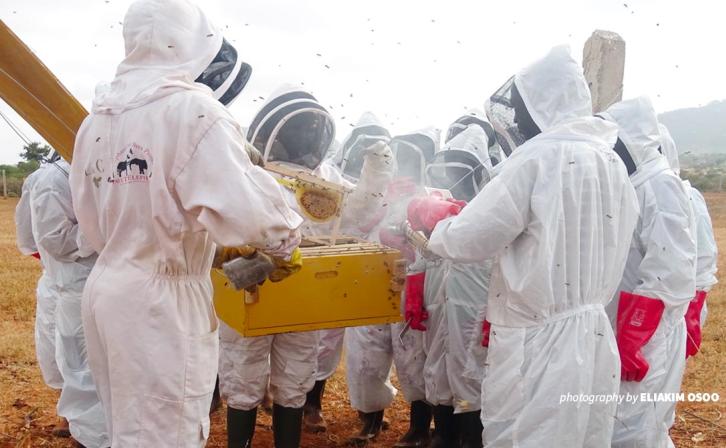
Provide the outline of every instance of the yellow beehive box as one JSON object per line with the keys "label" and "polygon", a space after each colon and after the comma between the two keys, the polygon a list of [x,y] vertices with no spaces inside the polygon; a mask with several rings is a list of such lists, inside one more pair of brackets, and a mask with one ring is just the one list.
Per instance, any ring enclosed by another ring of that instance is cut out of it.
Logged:
{"label": "yellow beehive box", "polygon": [[266,282],[260,287],[256,295],[234,289],[220,270],[213,270],[214,302],[219,318],[244,336],[257,336],[280,333],[366,325],[393,323],[401,321],[400,308],[401,291],[405,278],[405,262],[398,251],[375,244],[357,242],[327,246],[308,240],[302,247],[303,265],[301,271],[278,283]]}

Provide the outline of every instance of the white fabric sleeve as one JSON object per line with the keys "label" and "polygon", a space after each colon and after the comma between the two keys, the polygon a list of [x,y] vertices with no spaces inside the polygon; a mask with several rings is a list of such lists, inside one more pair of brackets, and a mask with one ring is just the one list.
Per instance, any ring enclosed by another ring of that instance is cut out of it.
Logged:
{"label": "white fabric sleeve", "polygon": [[29,176],[23,184],[20,199],[16,207],[15,214],[16,236],[16,244],[21,253],[25,255],[30,255],[37,252],[37,246],[32,231],[32,218],[30,202],[30,185],[32,180]]}
{"label": "white fabric sleeve", "polygon": [[709,290],[713,285],[717,283],[716,274],[717,270],[718,250],[713,231],[712,223],[707,206],[703,197],[697,190],[693,189],[692,198],[696,215],[697,233],[697,268],[696,287],[700,290]]}
{"label": "white fabric sleeve", "polygon": [[676,187],[682,189],[680,182],[675,187],[664,183],[654,184],[650,194],[646,194],[646,205],[642,224],[638,230],[638,238],[644,250],[643,258],[638,267],[639,284],[632,293],[658,299],[671,306],[677,306],[690,302],[695,292],[694,264],[696,260],[696,251],[695,242],[690,231],[690,224],[688,212],[685,208],[688,204],[685,200],[678,203],[677,196],[685,194],[681,191],[675,191]]}
{"label": "white fabric sleeve", "polygon": [[63,261],[73,261],[79,258],[88,256],[94,252],[79,249],[80,230],[73,211],[70,188],[64,175],[54,173],[49,171],[44,179],[40,179],[36,184],[33,193],[33,213],[37,235],[37,245],[56,260]]}
{"label": "white fabric sleeve", "polygon": [[287,205],[280,186],[274,178],[261,168],[252,164],[244,148],[244,138],[233,124],[226,120],[218,120],[207,132],[197,145],[193,154],[173,183],[181,205],[186,211],[192,214],[218,244],[229,247],[250,245],[266,251],[274,252],[282,247],[293,249],[291,242],[299,239],[297,230],[304,220]]}
{"label": "white fabric sleeve", "polygon": [[506,176],[501,175],[489,182],[479,194],[456,216],[439,222],[432,234],[427,248],[440,256],[464,263],[482,261],[494,256],[517,237],[525,228],[528,217],[530,202],[527,184],[531,182],[522,169],[508,172],[510,182],[505,183]]}

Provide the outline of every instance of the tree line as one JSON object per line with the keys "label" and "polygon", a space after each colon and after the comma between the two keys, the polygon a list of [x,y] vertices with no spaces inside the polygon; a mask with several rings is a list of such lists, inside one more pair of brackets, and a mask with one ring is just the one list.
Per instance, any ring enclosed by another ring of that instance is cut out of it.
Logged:
{"label": "tree line", "polygon": [[5,171],[8,197],[19,197],[21,193],[23,181],[28,175],[40,167],[41,164],[48,161],[51,153],[51,147],[46,144],[42,144],[38,142],[32,142],[23,146],[23,150],[20,154],[22,160],[15,165],[0,164],[0,172]]}

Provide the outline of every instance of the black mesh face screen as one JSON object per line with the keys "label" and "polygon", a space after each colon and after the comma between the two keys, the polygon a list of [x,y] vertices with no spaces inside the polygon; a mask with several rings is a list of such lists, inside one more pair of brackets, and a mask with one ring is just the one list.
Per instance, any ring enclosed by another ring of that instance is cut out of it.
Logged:
{"label": "black mesh face screen", "polygon": [[224,39],[222,45],[218,53],[210,64],[198,77],[195,81],[206,85],[214,91],[218,89],[223,84],[233,71],[237,60],[237,52],[235,48]]}
{"label": "black mesh face screen", "polygon": [[269,156],[270,160],[281,161],[292,163],[314,169],[319,165],[332,142],[334,130],[333,125],[326,115],[312,112],[304,112],[293,116],[284,123],[275,137]]}
{"label": "black mesh face screen", "polygon": [[240,70],[232,83],[226,90],[219,100],[223,105],[227,106],[233,99],[237,97],[244,88],[251,76],[252,71],[252,67],[246,63],[242,63],[240,69]]}
{"label": "black mesh face screen", "polygon": [[420,184],[423,182],[422,175],[422,161],[421,154],[414,148],[405,144],[401,144],[394,150],[398,169],[397,176],[400,177],[410,177],[416,184]]}
{"label": "black mesh face screen", "polygon": [[[255,142],[252,143],[261,151],[264,151],[264,145],[261,149],[257,144],[258,141],[266,142],[275,125],[290,111],[298,107],[306,107],[309,105],[317,105],[316,98],[306,92],[298,91],[293,91],[277,97],[264,106],[256,115],[248,129],[247,134],[247,138],[250,142],[255,135]],[[303,99],[311,100],[304,105],[292,106],[286,107],[272,115],[272,117],[268,117],[268,114],[281,105]],[[318,105],[321,110],[325,110]]]}
{"label": "black mesh face screen", "polygon": [[485,171],[480,161],[472,154],[464,151],[454,150],[445,150],[436,154],[433,160],[427,169],[427,186],[449,190],[456,199],[469,201],[477,194],[479,189],[484,184]]}
{"label": "black mesh face screen", "polygon": [[214,59],[209,65],[194,81],[208,86],[211,90],[216,92],[228,79],[231,76],[236,76],[233,82],[226,88],[224,92],[217,92],[216,96],[222,104],[227,105],[240,93],[248,81],[251,75],[252,69],[250,65],[245,63],[241,63],[239,71],[235,73],[238,57],[237,50],[224,38],[221,47]]}

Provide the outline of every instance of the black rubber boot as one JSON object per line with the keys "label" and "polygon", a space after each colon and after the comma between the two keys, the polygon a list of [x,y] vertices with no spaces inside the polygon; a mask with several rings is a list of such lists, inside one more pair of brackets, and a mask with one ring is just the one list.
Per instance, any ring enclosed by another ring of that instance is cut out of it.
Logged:
{"label": "black rubber boot", "polygon": [[456,429],[461,448],[482,448],[482,434],[483,428],[480,417],[480,411],[475,412],[470,412],[453,415],[456,425]]}
{"label": "black rubber boot", "polygon": [[394,448],[407,448],[428,447],[431,441],[430,431],[430,427],[432,416],[432,406],[423,401],[413,401],[410,406],[410,426],[408,431],[394,446]]}
{"label": "black rubber boot", "polygon": [[300,444],[303,413],[303,408],[293,408],[285,407],[274,403],[273,408],[273,428],[275,448],[299,448]]}
{"label": "black rubber boot", "polygon": [[383,424],[384,411],[375,411],[377,412],[367,413],[359,412],[359,417],[362,423],[362,426],[360,432],[352,437],[349,440],[352,445],[365,445],[367,442],[372,440],[380,434]]}
{"label": "black rubber boot", "polygon": [[456,432],[454,417],[454,408],[450,406],[444,406],[438,405],[433,407],[434,431],[432,440],[429,448],[454,448],[458,446]]}
{"label": "black rubber boot", "polygon": [[247,411],[235,409],[227,406],[227,428],[228,448],[250,448],[252,445],[252,440],[255,429],[257,413],[257,407]]}
{"label": "black rubber boot", "polygon": [[327,425],[322,413],[322,402],[326,381],[322,380],[323,381],[316,381],[312,390],[307,394],[305,404],[303,409],[304,411],[303,425],[306,432],[317,433],[326,431]]}

